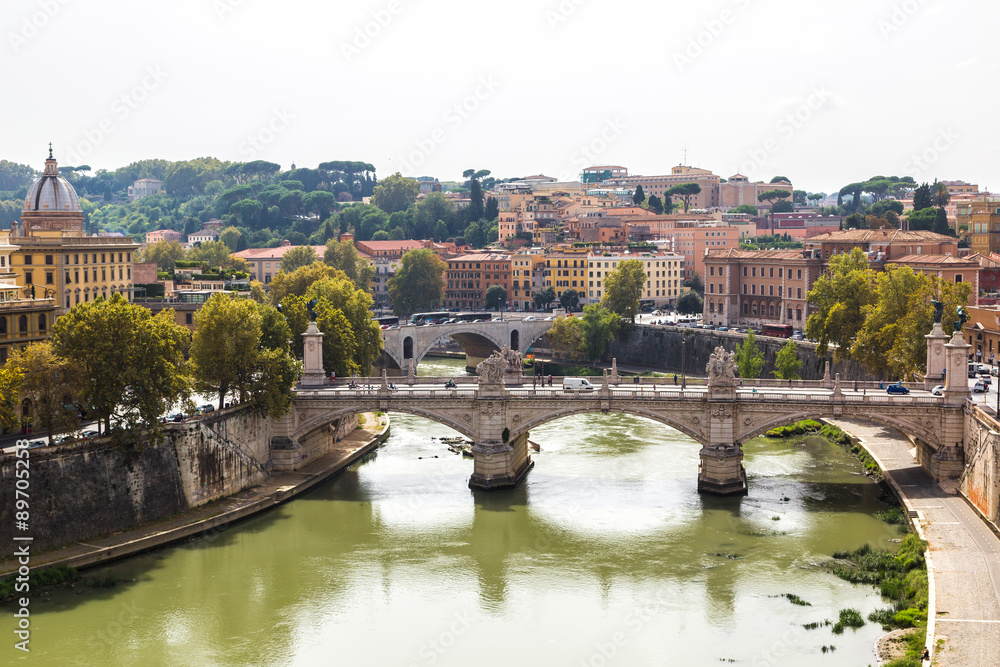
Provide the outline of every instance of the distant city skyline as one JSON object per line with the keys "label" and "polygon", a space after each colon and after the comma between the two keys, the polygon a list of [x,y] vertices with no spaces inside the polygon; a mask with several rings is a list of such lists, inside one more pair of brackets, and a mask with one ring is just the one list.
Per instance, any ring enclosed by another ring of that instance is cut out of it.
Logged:
{"label": "distant city skyline", "polygon": [[1000,7],[984,0],[958,7],[918,0],[854,1],[818,6],[786,0],[726,0],[711,6],[672,6],[635,0],[616,3],[512,0],[500,9],[447,0],[320,4],[294,0],[275,8],[247,0],[191,0],[153,7],[113,0],[88,4],[15,0],[6,5],[5,60],[26,91],[4,110],[7,130],[1,157],[40,169],[51,140],[60,164],[112,169],[143,159],[183,160],[207,155],[230,161],[261,160],[312,167],[328,159],[372,162],[381,178],[396,172],[458,181],[466,168],[490,169],[498,179],[536,174],[575,179],[584,166],[619,163],[633,174],[657,175],[680,163],[709,169],[725,179],[738,172],[758,181],[786,175],[798,189],[828,192],[877,174],[973,182],[983,189],[1000,187],[1000,168],[991,157],[998,148],[990,86],[1000,72],[1000,63],[991,52],[991,32]]}

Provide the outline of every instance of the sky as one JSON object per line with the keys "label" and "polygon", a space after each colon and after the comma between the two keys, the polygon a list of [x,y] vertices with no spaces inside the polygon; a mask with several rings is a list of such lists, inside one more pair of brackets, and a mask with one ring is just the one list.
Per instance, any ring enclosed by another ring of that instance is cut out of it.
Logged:
{"label": "sky", "polygon": [[724,178],[738,172],[760,181],[787,175],[798,189],[827,192],[876,175],[965,181],[1000,190],[999,136],[993,129],[1000,100],[1000,64],[993,33],[1000,17],[997,0],[711,0],[679,3],[630,0],[508,0],[488,3],[452,0],[276,1],[254,0],[177,0],[155,3],[115,0],[5,0],[2,8],[0,59],[7,79],[0,158],[42,168],[49,141],[60,164],[112,169],[147,157],[177,160],[206,156],[232,161],[260,159],[307,168],[332,159],[372,162],[381,178],[394,173],[459,181],[465,169],[488,169],[498,178],[539,174],[575,180],[584,166],[623,165],[631,174],[660,175],[682,163],[711,170]]}

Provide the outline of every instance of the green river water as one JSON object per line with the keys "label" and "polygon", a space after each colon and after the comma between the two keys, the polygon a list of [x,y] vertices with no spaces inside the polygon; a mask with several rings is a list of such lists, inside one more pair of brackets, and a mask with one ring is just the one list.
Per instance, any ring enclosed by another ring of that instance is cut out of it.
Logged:
{"label": "green river water", "polygon": [[[457,434],[426,419],[391,413],[392,436],[376,454],[305,496],[213,535],[83,573],[74,588],[58,588],[33,600],[31,655],[15,656],[10,635],[0,654],[37,665],[462,665],[554,665],[602,667],[606,665],[874,665],[872,647],[881,630],[872,624],[837,636],[827,628],[805,631],[802,624],[836,618],[840,609],[854,607],[865,613],[884,605],[872,587],[849,585],[818,566],[835,551],[870,543],[885,547],[898,533],[873,515],[882,507],[878,490],[849,453],[816,437],[801,441],[757,439],[745,445],[750,495],[718,499],[695,492],[699,445],[684,435],[652,421],[620,415],[576,416],[552,422],[532,432],[531,439],[541,445],[534,469],[519,488],[504,492],[473,492],[466,486],[473,462],[450,453],[436,438]],[[427,359],[420,374],[462,373],[464,360]],[[812,606],[792,605],[784,594],[795,593]]]}

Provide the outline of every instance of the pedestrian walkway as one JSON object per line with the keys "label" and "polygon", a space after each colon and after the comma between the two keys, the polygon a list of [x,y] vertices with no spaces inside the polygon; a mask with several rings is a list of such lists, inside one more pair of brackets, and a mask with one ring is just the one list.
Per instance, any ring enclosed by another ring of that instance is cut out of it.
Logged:
{"label": "pedestrian walkway", "polygon": [[[214,534],[226,529],[230,524],[271,508],[309,489],[348,467],[377,447],[388,435],[388,416],[382,416],[369,428],[358,428],[333,446],[333,450],[296,471],[277,472],[260,485],[172,517],[142,525],[131,530],[91,539],[32,555],[32,570],[63,565],[79,568],[92,566],[156,548],[203,533]],[[18,564],[14,557],[0,560],[0,577],[16,571]],[[369,422],[375,419],[374,415],[368,415]]]}
{"label": "pedestrian walkway", "polygon": [[902,497],[907,510],[916,513],[918,523],[929,546],[928,572],[931,589],[928,635],[934,665],[946,667],[1000,667],[1000,538],[957,492],[955,482],[936,483],[914,460],[914,451],[909,440],[894,430],[869,423],[840,420],[829,421],[859,439],[860,443],[878,462],[890,483]]}

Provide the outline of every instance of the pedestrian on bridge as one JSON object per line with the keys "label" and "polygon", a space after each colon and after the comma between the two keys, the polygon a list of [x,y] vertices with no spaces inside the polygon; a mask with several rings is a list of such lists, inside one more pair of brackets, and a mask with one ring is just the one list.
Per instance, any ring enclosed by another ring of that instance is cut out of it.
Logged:
{"label": "pedestrian on bridge", "polygon": [[678,383],[678,377],[676,373],[673,376],[673,380],[675,387]]}

